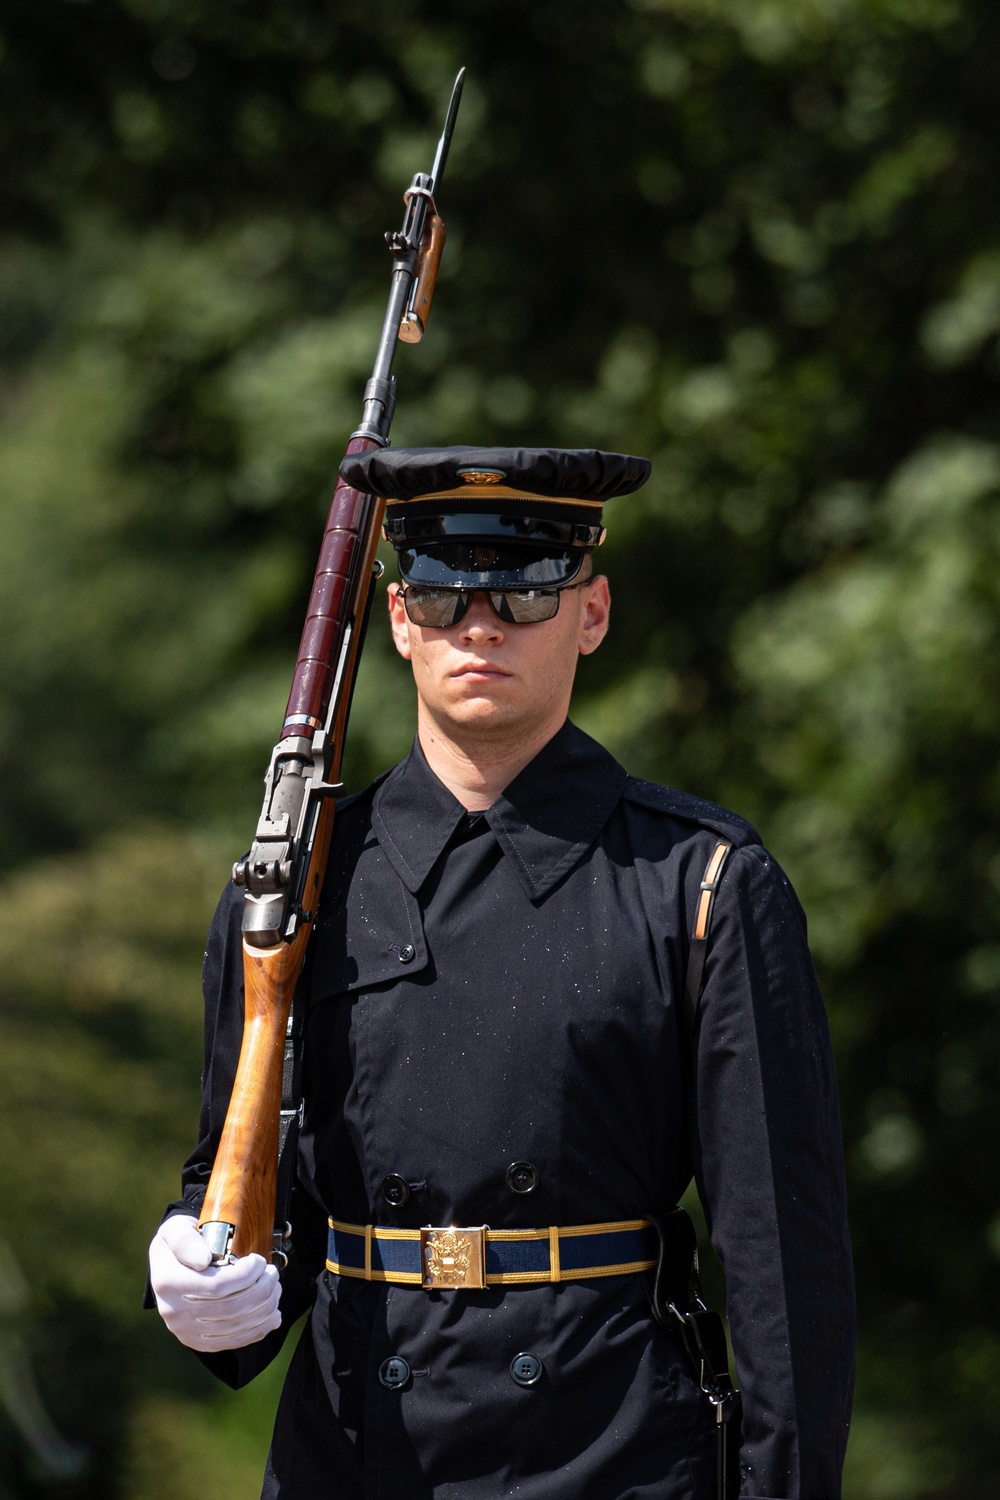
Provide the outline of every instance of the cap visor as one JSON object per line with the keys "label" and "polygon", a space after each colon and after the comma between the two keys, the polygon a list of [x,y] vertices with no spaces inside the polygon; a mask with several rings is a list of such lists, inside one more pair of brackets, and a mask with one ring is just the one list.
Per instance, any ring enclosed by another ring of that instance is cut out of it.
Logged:
{"label": "cap visor", "polygon": [[579,573],[587,552],[579,547],[562,550],[498,546],[473,542],[450,542],[427,546],[400,548],[397,553],[400,575],[406,582],[437,587],[502,590],[553,588],[569,582]]}

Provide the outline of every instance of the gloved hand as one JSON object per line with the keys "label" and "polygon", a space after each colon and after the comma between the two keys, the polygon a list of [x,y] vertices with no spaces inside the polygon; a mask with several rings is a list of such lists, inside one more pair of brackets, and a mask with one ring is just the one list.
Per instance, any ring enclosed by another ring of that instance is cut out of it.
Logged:
{"label": "gloved hand", "polygon": [[240,1348],[256,1342],[280,1326],[279,1302],[281,1289],[277,1268],[255,1253],[228,1264],[212,1265],[210,1252],[193,1216],[175,1215],[162,1223],[149,1248],[150,1279],[158,1310],[172,1333],[186,1346],[203,1353]]}

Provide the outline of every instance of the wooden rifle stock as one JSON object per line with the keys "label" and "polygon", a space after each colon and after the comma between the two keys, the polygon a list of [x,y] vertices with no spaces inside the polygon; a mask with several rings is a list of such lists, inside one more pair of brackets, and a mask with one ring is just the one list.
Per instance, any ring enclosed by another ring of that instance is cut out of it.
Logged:
{"label": "wooden rifle stock", "polygon": [[273,949],[257,949],[244,942],[245,1010],[243,1040],[232,1096],[199,1222],[203,1225],[221,1223],[235,1227],[227,1249],[237,1257],[256,1252],[269,1261],[272,1257],[277,1179],[279,1125],[285,1035],[291,1004],[301,968],[309,929],[303,926],[294,943]]}

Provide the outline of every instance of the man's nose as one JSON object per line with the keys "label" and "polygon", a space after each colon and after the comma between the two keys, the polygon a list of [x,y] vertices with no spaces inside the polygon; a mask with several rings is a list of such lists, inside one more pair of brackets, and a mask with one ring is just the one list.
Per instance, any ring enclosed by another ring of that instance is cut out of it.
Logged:
{"label": "man's nose", "polygon": [[468,609],[460,624],[460,638],[472,641],[502,639],[504,631],[503,623],[492,608],[485,592],[476,590],[472,596]]}

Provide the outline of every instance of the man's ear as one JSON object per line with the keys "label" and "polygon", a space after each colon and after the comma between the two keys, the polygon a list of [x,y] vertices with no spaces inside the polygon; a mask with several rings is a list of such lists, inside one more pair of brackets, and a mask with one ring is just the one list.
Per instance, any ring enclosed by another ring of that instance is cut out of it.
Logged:
{"label": "man's ear", "polygon": [[578,641],[578,649],[581,655],[588,655],[597,649],[607,632],[608,627],[611,601],[607,578],[603,575],[596,575],[590,581],[590,587],[584,591],[584,604]]}
{"label": "man's ear", "polygon": [[405,612],[404,604],[399,585],[394,582],[389,584],[387,601],[393,639],[397,651],[406,661],[411,659],[411,651],[408,621]]}

